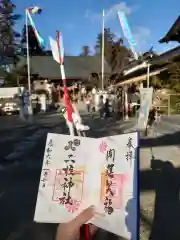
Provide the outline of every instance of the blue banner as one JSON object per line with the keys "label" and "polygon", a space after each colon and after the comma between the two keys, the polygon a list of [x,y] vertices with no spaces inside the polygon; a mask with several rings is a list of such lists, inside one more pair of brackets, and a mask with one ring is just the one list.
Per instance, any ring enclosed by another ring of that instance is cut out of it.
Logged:
{"label": "blue banner", "polygon": [[134,40],[130,29],[129,26],[125,13],[121,11],[119,11],[118,14],[120,22],[124,35],[127,39],[131,48],[132,53],[133,52],[135,59],[138,59],[138,56],[135,50],[135,48],[136,44]]}

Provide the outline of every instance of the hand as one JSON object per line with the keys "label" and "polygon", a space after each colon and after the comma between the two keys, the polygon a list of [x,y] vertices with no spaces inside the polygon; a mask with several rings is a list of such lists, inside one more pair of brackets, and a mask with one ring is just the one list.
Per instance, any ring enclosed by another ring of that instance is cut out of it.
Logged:
{"label": "hand", "polygon": [[[82,212],[73,220],[67,223],[62,223],[58,225],[56,236],[56,240],[79,240],[80,238],[80,230],[81,226],[91,219],[94,215],[94,207],[90,206],[92,207],[90,207],[86,209]],[[91,234],[92,236],[96,231],[97,229],[98,228],[93,225],[89,225]]]}

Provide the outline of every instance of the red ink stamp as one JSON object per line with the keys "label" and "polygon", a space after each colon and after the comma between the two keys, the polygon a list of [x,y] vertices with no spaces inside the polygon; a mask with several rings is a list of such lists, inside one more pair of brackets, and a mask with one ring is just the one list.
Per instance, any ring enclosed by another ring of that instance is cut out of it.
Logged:
{"label": "red ink stamp", "polygon": [[69,211],[67,212],[73,213],[79,209],[81,202],[74,199],[74,200],[71,201],[71,204],[65,205],[65,208]]}
{"label": "red ink stamp", "polygon": [[[72,181],[74,184],[72,188],[71,189],[71,197],[74,202],[80,202],[82,201],[84,184],[84,172],[82,171],[74,170],[73,173],[72,177]],[[65,173],[62,169],[57,169],[54,183],[54,187],[53,192],[52,201],[54,201],[58,202],[60,198],[63,198],[63,188],[64,178],[66,178],[67,177]]]}
{"label": "red ink stamp", "polygon": [[[112,200],[112,205],[114,209],[120,209],[124,208],[124,199],[123,201],[124,188],[127,183],[128,179],[128,174],[113,174],[113,177],[109,179],[105,172],[102,174],[101,175],[101,193],[100,200],[103,204],[106,197],[107,197]],[[111,188],[111,192],[107,190],[109,189],[107,184],[109,181]]]}
{"label": "red ink stamp", "polygon": [[102,141],[99,146],[99,149],[101,153],[105,153],[107,151],[107,147],[108,147],[106,143],[107,142]]}

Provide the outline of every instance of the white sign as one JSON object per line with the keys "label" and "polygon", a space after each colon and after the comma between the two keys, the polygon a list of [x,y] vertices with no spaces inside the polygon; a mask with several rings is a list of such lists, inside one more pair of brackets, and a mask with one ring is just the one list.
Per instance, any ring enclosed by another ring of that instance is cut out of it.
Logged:
{"label": "white sign", "polygon": [[137,128],[140,129],[144,129],[146,128],[149,114],[149,111],[152,104],[153,89],[152,87],[150,88],[141,88],[139,89],[140,93],[140,108],[139,113],[138,124]]}
{"label": "white sign", "polygon": [[91,205],[96,206],[96,213],[91,222],[97,226],[127,239],[131,239],[136,240],[137,222],[137,201],[138,197],[137,188],[137,167],[138,133],[132,133],[96,139],[48,133],[41,175],[34,219],[36,222],[53,223],[61,223],[70,221],[74,218],[84,209]]}

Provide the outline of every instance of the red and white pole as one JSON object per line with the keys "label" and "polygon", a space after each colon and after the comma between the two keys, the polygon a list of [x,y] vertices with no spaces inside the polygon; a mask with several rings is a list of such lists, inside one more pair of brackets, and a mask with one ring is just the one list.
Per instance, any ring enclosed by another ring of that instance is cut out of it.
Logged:
{"label": "red and white pole", "polygon": [[70,135],[74,136],[74,131],[72,115],[72,107],[69,101],[68,89],[67,86],[65,74],[63,59],[64,57],[61,53],[61,48],[63,51],[63,46],[60,46],[60,42],[61,42],[62,45],[62,41],[59,40],[61,39],[62,40],[62,36],[60,34],[58,30],[56,32],[56,39],[58,48],[59,56],[60,69],[63,83],[64,89],[64,98],[66,107],[67,115],[67,121],[69,129]]}

